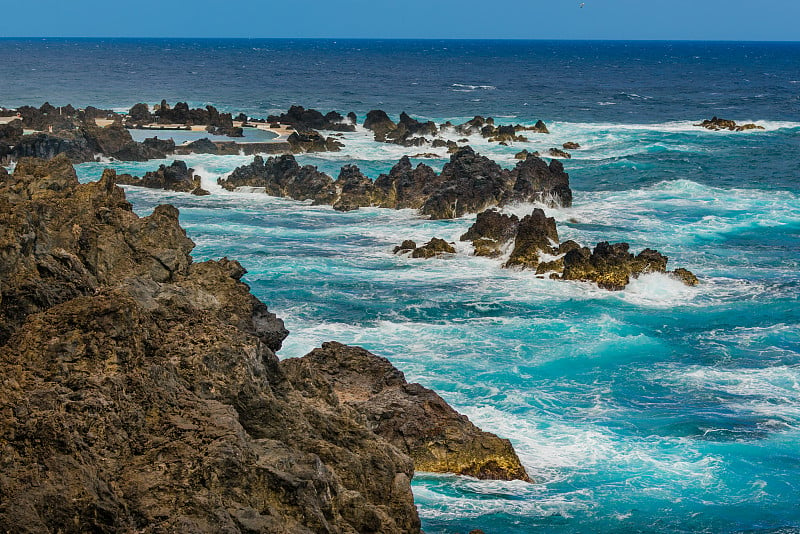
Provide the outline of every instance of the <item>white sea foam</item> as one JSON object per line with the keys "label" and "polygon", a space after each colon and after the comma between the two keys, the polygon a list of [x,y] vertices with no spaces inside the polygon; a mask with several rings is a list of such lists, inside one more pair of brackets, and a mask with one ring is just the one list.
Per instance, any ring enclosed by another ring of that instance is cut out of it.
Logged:
{"label": "white sea foam", "polygon": [[497,87],[490,85],[483,85],[463,84],[455,83],[450,85],[453,91],[470,92],[478,90],[496,90]]}

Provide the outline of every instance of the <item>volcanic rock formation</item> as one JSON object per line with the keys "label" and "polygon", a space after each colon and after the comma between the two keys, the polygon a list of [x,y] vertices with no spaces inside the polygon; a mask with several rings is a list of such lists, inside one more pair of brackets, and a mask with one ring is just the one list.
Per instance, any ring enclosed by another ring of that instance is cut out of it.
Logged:
{"label": "volcanic rock formation", "polygon": [[414,468],[410,453],[423,468],[502,478],[528,478],[507,442],[477,430],[430,391],[406,381],[387,361],[359,349],[329,343],[304,358],[279,363],[275,355],[287,333],[283,324],[241,281],[246,269],[231,259],[194,263],[189,254],[194,245],[178,223],[178,210],[165,204],[146,217],[138,218],[108,170],[99,181],[80,185],[66,155],[49,160],[20,159],[12,176],[0,168],[0,453],[0,532],[231,532],[300,533],[323,532],[419,532],[420,525],[409,484]]}

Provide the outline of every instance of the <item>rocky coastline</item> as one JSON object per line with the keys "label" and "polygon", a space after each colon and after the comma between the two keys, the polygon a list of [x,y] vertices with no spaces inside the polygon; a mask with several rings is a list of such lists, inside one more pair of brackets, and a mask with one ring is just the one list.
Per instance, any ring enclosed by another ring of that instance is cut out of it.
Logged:
{"label": "rocky coastline", "polygon": [[[177,208],[163,204],[145,218],[134,214],[111,168],[95,183],[79,184],[68,156],[61,154],[48,161],[22,157],[11,175],[0,167],[0,413],[0,465],[0,530],[12,532],[137,531],[314,533],[318,532],[419,532],[420,524],[409,483],[415,468],[489,478],[530,480],[508,441],[479,430],[429,389],[405,381],[402,373],[385,360],[356,347],[329,342],[302,358],[279,361],[275,354],[288,334],[282,322],[241,281],[246,269],[232,259],[194,263],[190,254],[194,245],[179,225]],[[166,180],[176,164],[154,173],[153,180]],[[177,165],[180,174],[191,177],[190,169]]]}
{"label": "rocky coastline", "polygon": [[534,155],[518,162],[515,168],[507,171],[490,159],[477,153],[467,145],[455,152],[439,174],[423,162],[414,167],[406,155],[386,174],[381,174],[374,181],[367,177],[354,165],[343,166],[336,180],[311,165],[300,166],[291,155],[271,157],[266,160],[257,155],[251,164],[237,168],[228,177],[217,181],[225,189],[234,190],[240,187],[261,188],[267,195],[301,200],[310,200],[316,204],[332,205],[337,210],[344,211],[371,206],[398,209],[411,208],[432,219],[458,218],[467,213],[476,213],[487,208],[521,202],[538,202],[553,206],[571,206],[572,198],[568,175],[559,161],[553,159],[549,164]]}

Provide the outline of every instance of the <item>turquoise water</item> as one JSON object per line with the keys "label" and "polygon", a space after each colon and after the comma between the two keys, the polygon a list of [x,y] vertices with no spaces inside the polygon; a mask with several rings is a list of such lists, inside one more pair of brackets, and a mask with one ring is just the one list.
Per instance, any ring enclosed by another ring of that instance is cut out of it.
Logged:
{"label": "turquoise water", "polygon": [[[800,526],[800,446],[800,312],[798,306],[800,259],[800,200],[789,176],[785,188],[759,188],[758,178],[746,183],[701,172],[728,156],[747,161],[749,148],[791,142],[800,132],[800,124],[765,124],[768,130],[737,135],[699,131],[686,124],[631,126],[554,123],[552,137],[538,144],[576,140],[585,147],[566,163],[575,191],[575,206],[547,212],[557,219],[560,237],[590,244],[602,239],[628,240],[636,250],[652,245],[668,255],[671,267],[684,266],[699,274],[701,285],[692,289],[662,275],[643,276],[622,292],[610,293],[587,284],[536,279],[531,273],[500,269],[498,261],[470,256],[468,245],[458,242],[459,256],[426,261],[392,256],[391,248],[407,237],[422,242],[434,236],[456,241],[475,216],[453,221],[427,221],[408,210],[363,209],[348,213],[258,194],[223,192],[213,180],[250,159],[245,157],[192,156],[185,159],[200,172],[213,196],[205,197],[130,188],[127,193],[142,215],[163,201],[177,205],[188,233],[197,243],[196,258],[235,257],[247,267],[251,289],[285,320],[291,333],[279,356],[300,356],[327,339],[360,345],[391,359],[411,379],[432,388],[481,427],[511,439],[536,484],[482,481],[419,473],[413,487],[426,532],[465,532],[474,527],[490,532],[556,532],[601,531],[728,532]],[[402,148],[374,144],[363,131],[348,135],[346,153],[302,158],[332,172],[345,161],[357,160],[373,176],[388,169]],[[509,167],[514,150],[474,142]],[[104,165],[89,163],[79,167],[82,179],[96,179]],[[161,163],[112,164],[119,169],[141,173]],[[678,173],[671,163],[683,161],[687,171]],[[533,208],[526,205],[510,209],[522,215]]]}
{"label": "turquoise water", "polygon": [[[359,114],[380,106],[395,117],[402,111],[440,122],[490,114],[507,123],[546,121],[552,133],[504,148],[471,138],[471,145],[509,168],[518,150],[545,150],[571,140],[582,145],[565,164],[576,197],[572,208],[546,211],[557,220],[560,237],[590,244],[604,239],[629,241],[635,251],[650,245],[670,257],[670,268],[685,267],[699,275],[701,285],[691,289],[661,275],[647,275],[614,294],[587,284],[536,279],[531,273],[500,269],[499,261],[469,256],[469,246],[458,241],[456,257],[426,261],[393,256],[391,249],[403,240],[458,239],[475,218],[427,222],[410,211],[367,209],[342,214],[323,206],[220,190],[215,179],[252,158],[202,155],[184,158],[203,178],[210,197],[128,188],[129,197],[141,215],[164,201],[180,207],[182,223],[196,243],[195,258],[235,257],[247,268],[251,290],[284,319],[291,333],[279,357],[301,356],[327,339],[361,345],[389,359],[411,379],[434,389],[479,426],[511,439],[535,484],[484,481],[418,473],[412,485],[426,533],[464,533],[479,527],[489,534],[539,532],[800,532],[800,113],[800,45],[765,43],[598,43],[423,41],[30,41],[0,40],[0,90],[5,106],[40,100],[126,107],[138,101],[182,100],[262,117],[296,104]],[[341,165],[355,162],[371,177],[386,171],[403,155],[431,151],[375,144],[365,131],[345,134],[343,152],[297,158],[335,175]],[[708,132],[691,125],[713,115],[765,126],[763,132]],[[90,163],[77,167],[82,180],[97,179],[105,165],[140,175],[165,161]],[[440,157],[423,161],[440,169],[447,155],[435,150]],[[515,206],[513,212],[527,214],[534,206]]]}

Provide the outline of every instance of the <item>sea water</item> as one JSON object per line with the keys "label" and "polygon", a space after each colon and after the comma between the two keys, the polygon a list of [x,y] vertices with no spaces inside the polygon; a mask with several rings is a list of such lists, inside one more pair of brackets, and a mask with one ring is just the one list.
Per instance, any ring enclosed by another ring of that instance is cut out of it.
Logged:
{"label": "sea water", "polygon": [[[253,158],[242,156],[185,155],[212,194],[206,197],[129,187],[126,194],[142,216],[163,202],[178,206],[186,232],[197,244],[195,259],[236,257],[248,270],[245,280],[291,330],[279,357],[301,356],[328,339],[359,345],[389,359],[412,380],[434,389],[480,427],[510,439],[535,483],[480,481],[463,477],[417,473],[412,487],[426,533],[436,533],[604,532],[790,532],[800,530],[800,61],[800,45],[768,43],[622,43],[435,41],[314,41],[0,40],[0,66],[0,106],[42,103],[127,107],[139,101],[182,100],[262,117],[296,104],[363,115],[380,107],[395,117],[404,110],[419,118],[459,122],[480,114],[508,124],[545,120],[552,134],[530,134],[530,142],[504,147],[471,137],[472,147],[509,168],[522,148],[543,151],[571,140],[581,144],[564,163],[575,195],[573,207],[545,210],[557,220],[559,237],[591,245],[602,240],[629,242],[634,252],[650,246],[669,256],[669,268],[686,267],[699,276],[700,285],[690,288],[662,274],[645,275],[617,293],[585,283],[540,279],[528,271],[502,269],[499,261],[471,256],[470,245],[459,240],[476,216],[447,221],[424,220],[411,210],[368,208],[341,214],[326,206],[222,190],[215,181]],[[375,143],[367,130],[345,134],[342,152],[297,157],[335,176],[342,164],[355,163],[371,178],[388,171],[401,155],[432,151]],[[426,260],[394,256],[391,249],[405,239],[425,242],[433,236],[456,242],[454,257]],[[96,180],[106,166],[139,175],[171,160],[140,163],[107,162],[78,165],[81,181]],[[759,124],[766,129],[746,132],[710,132],[692,125],[713,115]],[[438,148],[436,158],[414,160],[441,169],[448,156]],[[519,204],[508,210],[523,216],[536,206]]]}

